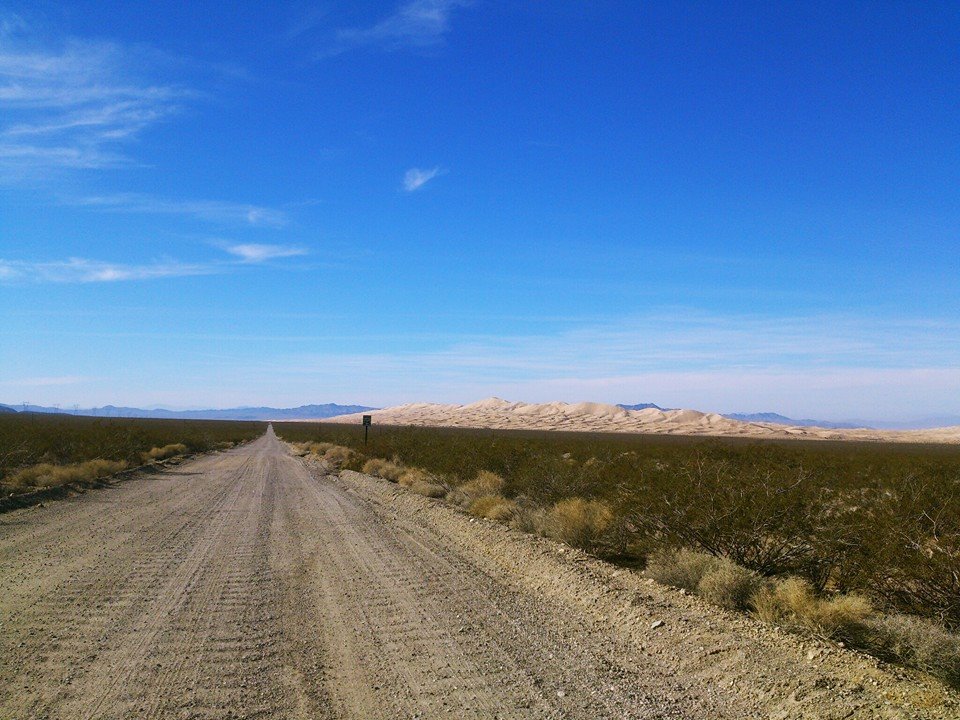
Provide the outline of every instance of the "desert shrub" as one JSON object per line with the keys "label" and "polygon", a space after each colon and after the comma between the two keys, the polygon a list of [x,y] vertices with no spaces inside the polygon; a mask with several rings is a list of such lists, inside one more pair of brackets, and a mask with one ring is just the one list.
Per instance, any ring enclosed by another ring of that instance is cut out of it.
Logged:
{"label": "desert shrub", "polygon": [[801,469],[780,468],[776,473],[765,467],[734,467],[723,461],[703,462],[698,458],[678,465],[676,477],[663,483],[642,503],[632,502],[631,520],[649,536],[669,545],[692,547],[718,557],[725,557],[737,564],[767,576],[800,575],[820,590],[826,585],[835,567],[841,563],[849,546],[849,531],[844,523],[828,521],[827,509],[832,507],[818,481]]}
{"label": "desert shrub", "polygon": [[142,453],[142,458],[145,462],[153,460],[154,461],[161,460],[186,453],[188,449],[186,445],[182,443],[175,443],[173,444],[168,444],[162,447],[155,447],[146,452]]}
{"label": "desert shrub", "polygon": [[693,592],[716,604],[726,608],[742,610],[750,607],[752,597],[762,586],[762,578],[755,572],[737,565],[728,559],[715,557],[706,553],[685,549],[669,549],[656,551],[648,559],[645,574],[659,582]]}
{"label": "desert shrub", "polygon": [[501,494],[504,488],[505,482],[502,477],[492,472],[485,470],[481,470],[473,479],[459,486],[459,490],[466,495],[472,498],[479,498],[485,496],[496,496]]}
{"label": "desert shrub", "polygon": [[508,499],[498,495],[484,495],[472,501],[468,510],[472,515],[502,522],[508,522],[516,506],[514,502]]}
{"label": "desert shrub", "polygon": [[753,596],[759,591],[763,584],[763,579],[756,573],[740,566],[725,558],[717,558],[714,566],[709,569],[702,577],[697,588],[697,593],[704,598],[722,607],[733,610],[745,610],[750,608]]}
{"label": "desert shrub", "polygon": [[840,595],[833,597],[819,597],[809,583],[799,578],[787,578],[766,585],[754,594],[752,603],[758,617],[763,621],[781,626],[791,630],[808,632],[821,637],[849,642],[863,646],[869,633],[865,622],[872,617],[872,609],[868,599],[858,595]]}
{"label": "desert shrub", "polygon": [[593,552],[601,547],[605,535],[614,523],[614,516],[609,507],[601,502],[579,498],[569,498],[556,503],[548,510],[545,520],[545,529],[548,536],[577,548]]}
{"label": "desert shrub", "polygon": [[351,449],[343,446],[329,445],[325,450],[323,454],[323,459],[332,465],[338,466],[351,460],[356,453]]}
{"label": "desert shrub", "polygon": [[433,482],[418,480],[409,485],[410,490],[415,493],[432,498],[440,498],[444,497],[446,493],[446,489],[443,485]]}
{"label": "desert shrub", "polygon": [[389,480],[396,483],[403,472],[403,468],[389,461],[378,458],[372,458],[364,463],[362,471],[366,474],[377,476]]}
{"label": "desert shrub", "polygon": [[664,549],[653,553],[648,557],[645,574],[660,583],[684,589],[690,592],[696,592],[702,579],[710,569],[716,565],[717,559],[706,553],[685,549]]}
{"label": "desert shrub", "polygon": [[[882,607],[932,618],[960,629],[960,450],[957,446],[815,441],[766,441],[643,435],[378,426],[364,446],[361,426],[330,425],[323,425],[324,437],[376,458],[403,457],[404,463],[443,477],[473,479],[483,470],[506,481],[495,493],[516,499],[523,495],[548,510],[561,500],[577,497],[604,503],[614,515],[614,527],[625,531],[630,556],[637,558],[658,547],[689,547],[731,561],[769,578],[796,576],[806,580],[816,592],[862,593]],[[545,514],[521,506],[510,524],[546,533]],[[276,429],[288,440],[316,440],[317,424],[276,424]],[[448,491],[448,500],[463,507],[485,493],[467,486]]]}
{"label": "desert shrub", "polygon": [[842,579],[854,586],[868,588],[887,605],[906,613],[931,616],[951,628],[960,630],[960,488],[955,477],[953,482],[940,478],[908,476],[895,487],[868,494],[856,519],[858,523],[857,534],[867,540],[857,550],[846,568],[847,576]]}
{"label": "desert shrub", "polygon": [[400,474],[398,478],[398,483],[405,486],[411,487],[417,483],[424,484],[438,484],[434,476],[419,468],[406,468]]}
{"label": "desert shrub", "polygon": [[871,651],[883,658],[928,672],[960,689],[960,636],[947,630],[937,623],[917,617],[899,614],[887,614],[868,620],[867,625],[870,635],[869,643]]}
{"label": "desert shrub", "polygon": [[55,465],[48,463],[42,463],[22,470],[7,479],[6,482],[15,488],[22,489],[55,487],[75,482],[89,482],[112,475],[126,468],[128,464],[124,461],[113,461],[101,459],[97,459],[82,463],[67,465]]}
{"label": "desert shrub", "polygon": [[471,497],[459,488],[453,487],[446,494],[445,499],[452,504],[465,508],[469,506],[472,501]]}

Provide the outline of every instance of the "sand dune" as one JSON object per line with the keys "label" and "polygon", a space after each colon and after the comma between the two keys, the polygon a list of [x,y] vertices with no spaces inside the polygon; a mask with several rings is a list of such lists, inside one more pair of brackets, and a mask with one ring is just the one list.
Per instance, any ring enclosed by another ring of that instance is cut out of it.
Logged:
{"label": "sand dune", "polygon": [[[377,424],[505,429],[522,429],[618,432],[768,438],[792,438],[921,442],[960,442],[960,427],[954,427],[912,431],[886,431],[866,429],[833,429],[738,421],[713,413],[706,413],[690,409],[660,410],[653,408],[635,411],[608,404],[588,402],[573,403],[555,402],[536,404],[509,401],[492,397],[466,405],[426,403],[407,404],[370,412]],[[329,418],[329,422],[360,422],[363,412]]]}

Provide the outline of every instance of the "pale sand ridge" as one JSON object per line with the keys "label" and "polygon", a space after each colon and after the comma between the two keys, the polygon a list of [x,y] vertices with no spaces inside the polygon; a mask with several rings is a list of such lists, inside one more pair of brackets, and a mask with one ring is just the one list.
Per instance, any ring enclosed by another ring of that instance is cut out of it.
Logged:
{"label": "pale sand ridge", "polygon": [[338,416],[323,421],[338,423],[359,422],[363,414],[371,414],[377,424],[503,429],[521,429],[667,434],[759,438],[790,438],[918,442],[960,443],[960,426],[925,430],[901,431],[862,429],[833,429],[738,421],[713,413],[706,413],[690,409],[660,410],[653,408],[635,411],[608,404],[590,402],[570,403],[559,402],[541,403],[512,402],[494,397],[464,405],[428,403],[412,403],[369,412]]}

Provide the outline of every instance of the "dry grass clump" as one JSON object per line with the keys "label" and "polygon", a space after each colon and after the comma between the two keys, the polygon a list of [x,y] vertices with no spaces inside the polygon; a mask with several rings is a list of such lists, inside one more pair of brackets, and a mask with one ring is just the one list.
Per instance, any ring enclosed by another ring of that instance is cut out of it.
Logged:
{"label": "dry grass clump", "polygon": [[517,507],[515,502],[499,495],[495,495],[491,494],[480,497],[472,501],[468,510],[472,515],[505,523],[509,522],[513,518]]}
{"label": "dry grass clump", "polygon": [[932,621],[917,617],[899,614],[890,614],[871,619],[866,623],[870,633],[870,650],[880,656],[902,664],[922,670],[938,677],[956,688],[960,688],[960,635],[954,634]]}
{"label": "dry grass clump", "polygon": [[687,549],[670,549],[653,552],[648,559],[645,574],[660,583],[684,589],[690,592],[697,592],[700,582],[703,578],[714,565],[716,558],[708,554]]}
{"label": "dry grass clump", "polygon": [[390,461],[378,458],[373,458],[364,463],[362,470],[363,473],[383,478],[396,483],[404,472],[404,468]]}
{"label": "dry grass clump", "polygon": [[98,459],[81,463],[66,465],[55,465],[47,463],[43,463],[21,470],[5,480],[6,484],[19,488],[46,488],[60,486],[75,482],[90,482],[119,472],[127,467],[127,463],[123,461],[114,461]]}
{"label": "dry grass clump", "polygon": [[544,530],[546,535],[569,545],[589,551],[594,551],[601,545],[605,534],[612,526],[614,519],[613,513],[607,505],[602,502],[575,497],[562,500],[556,503],[548,510],[544,519]]}
{"label": "dry grass clump", "polygon": [[460,491],[474,499],[486,496],[496,496],[501,495],[505,484],[504,479],[495,473],[486,470],[482,470],[471,480],[462,484],[459,488]]}
{"label": "dry grass clump", "polygon": [[408,486],[412,492],[428,497],[435,498],[441,498],[445,496],[447,491],[443,485],[429,481],[417,480]]}
{"label": "dry grass clump", "polygon": [[411,488],[414,484],[421,483],[436,483],[434,476],[419,468],[403,468],[396,481],[401,485]]}
{"label": "dry grass clump", "polygon": [[687,549],[671,550],[654,552],[648,560],[646,574],[659,582],[681,588],[697,594],[716,604],[729,609],[744,610],[751,606],[753,596],[761,589],[763,581],[758,574],[727,559]]}
{"label": "dry grass clump", "polygon": [[751,599],[757,616],[763,621],[797,631],[806,631],[824,638],[852,642],[858,645],[864,645],[868,634],[866,622],[874,612],[867,598],[854,594],[823,598],[817,596],[808,582],[798,578],[787,578],[761,588]]}
{"label": "dry grass clump", "polygon": [[753,596],[762,588],[763,580],[758,574],[725,558],[718,558],[716,564],[708,570],[701,580],[697,589],[698,594],[711,602],[731,610],[745,610],[751,608]]}
{"label": "dry grass clump", "polygon": [[140,454],[144,462],[155,461],[161,460],[186,453],[188,449],[186,445],[182,443],[175,443],[166,445],[162,447],[155,447],[148,451]]}
{"label": "dry grass clump", "polygon": [[349,448],[330,444],[325,444],[328,446],[325,450],[322,457],[327,462],[335,466],[351,461],[356,456],[356,452]]}

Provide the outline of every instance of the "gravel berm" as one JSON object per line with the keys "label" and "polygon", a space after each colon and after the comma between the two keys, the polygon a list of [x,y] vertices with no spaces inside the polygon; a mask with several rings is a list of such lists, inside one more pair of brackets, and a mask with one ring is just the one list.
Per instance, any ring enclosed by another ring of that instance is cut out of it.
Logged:
{"label": "gravel berm", "polygon": [[286,718],[950,718],[960,717],[960,697],[933,680],[833,646],[789,635],[726,612],[555,543],[472,518],[444,504],[359,473],[329,474],[323,465],[294,456],[271,431],[254,443],[63,500],[0,515],[0,719],[70,718]]}

